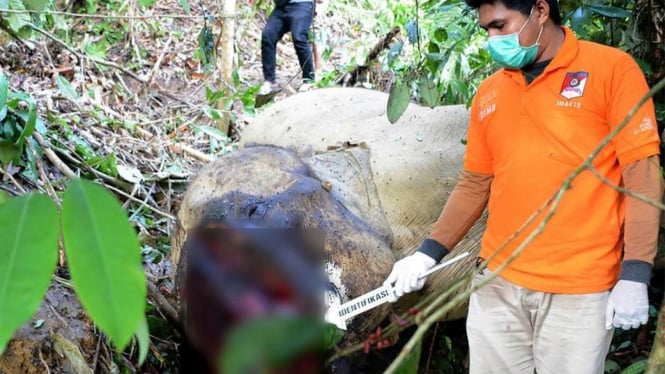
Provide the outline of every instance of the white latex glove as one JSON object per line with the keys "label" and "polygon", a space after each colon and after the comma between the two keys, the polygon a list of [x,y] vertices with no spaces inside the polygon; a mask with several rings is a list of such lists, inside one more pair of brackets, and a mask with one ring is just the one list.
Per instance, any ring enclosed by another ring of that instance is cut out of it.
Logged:
{"label": "white latex glove", "polygon": [[436,261],[427,255],[420,252],[414,252],[413,254],[402,259],[396,262],[393,267],[391,272],[382,285],[389,287],[394,286],[394,292],[390,297],[389,302],[394,302],[406,293],[412,292],[420,289],[425,285],[426,278],[419,279],[420,276],[435,265]]}
{"label": "white latex glove", "polygon": [[611,330],[612,326],[626,330],[633,328],[637,328],[642,324],[646,324],[648,320],[648,312],[649,308],[648,299],[647,285],[644,283],[626,280],[619,280],[609,295],[606,311],[606,328]]}

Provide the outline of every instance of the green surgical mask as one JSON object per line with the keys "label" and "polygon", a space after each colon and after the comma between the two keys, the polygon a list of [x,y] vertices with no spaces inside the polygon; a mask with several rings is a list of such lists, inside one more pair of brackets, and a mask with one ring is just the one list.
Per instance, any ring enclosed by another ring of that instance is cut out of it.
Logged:
{"label": "green surgical mask", "polygon": [[518,32],[507,35],[503,35],[493,36],[488,39],[488,49],[491,56],[500,66],[511,69],[519,69],[534,62],[538,52],[539,40],[543,30],[542,25],[536,42],[533,45],[526,47],[521,46],[519,42],[519,35],[528,23],[533,13],[533,7],[528,18]]}

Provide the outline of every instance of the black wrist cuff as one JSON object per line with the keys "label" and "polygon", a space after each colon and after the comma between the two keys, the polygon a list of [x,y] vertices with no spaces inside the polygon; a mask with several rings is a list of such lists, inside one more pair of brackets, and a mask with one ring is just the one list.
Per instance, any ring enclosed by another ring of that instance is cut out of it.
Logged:
{"label": "black wrist cuff", "polygon": [[440,262],[445,255],[449,253],[448,248],[433,239],[428,238],[423,241],[418,249],[418,251],[425,254],[434,259],[436,263]]}
{"label": "black wrist cuff", "polygon": [[639,260],[626,260],[622,262],[622,267],[621,272],[619,278],[621,280],[627,280],[639,282],[649,284],[651,277],[652,264]]}

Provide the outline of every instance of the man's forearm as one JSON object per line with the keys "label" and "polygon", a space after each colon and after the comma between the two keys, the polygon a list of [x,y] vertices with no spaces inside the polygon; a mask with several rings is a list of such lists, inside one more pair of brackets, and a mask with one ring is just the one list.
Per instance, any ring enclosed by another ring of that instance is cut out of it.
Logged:
{"label": "man's forearm", "polygon": [[434,225],[428,238],[424,241],[419,250],[438,261],[461,240],[481,215],[487,203],[492,179],[492,175],[473,172],[464,169],[456,186],[449,197],[440,216]]}
{"label": "man's forearm", "polygon": [[[660,218],[661,213],[659,209],[641,200],[626,195],[626,212],[624,230],[624,255],[620,279],[631,280],[645,283],[649,282],[654,258],[656,253]],[[631,192],[638,193],[654,201],[662,201],[663,186],[658,155],[653,156],[634,162],[623,167],[622,174],[625,188]]]}

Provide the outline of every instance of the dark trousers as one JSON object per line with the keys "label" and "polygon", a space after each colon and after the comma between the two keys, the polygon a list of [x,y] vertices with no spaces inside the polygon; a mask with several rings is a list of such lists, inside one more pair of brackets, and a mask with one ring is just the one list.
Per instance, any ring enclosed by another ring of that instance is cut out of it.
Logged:
{"label": "dark trousers", "polygon": [[303,80],[314,80],[314,73],[311,47],[308,35],[313,16],[313,2],[300,2],[298,3],[290,3],[281,8],[275,8],[270,15],[262,32],[261,46],[263,75],[266,81],[275,82],[276,48],[277,43],[283,36],[286,32],[291,32],[294,45],[299,62],[303,75]]}

